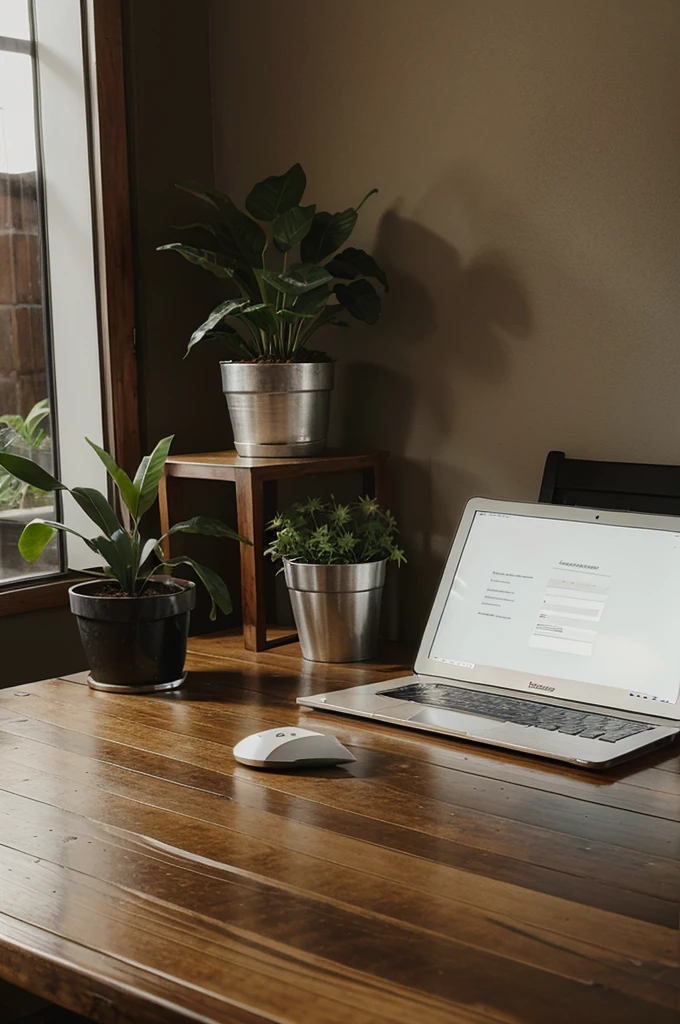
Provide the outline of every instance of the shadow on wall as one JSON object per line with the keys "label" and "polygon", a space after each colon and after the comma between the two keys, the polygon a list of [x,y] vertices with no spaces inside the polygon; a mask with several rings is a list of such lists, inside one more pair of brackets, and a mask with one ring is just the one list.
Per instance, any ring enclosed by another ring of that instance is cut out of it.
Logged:
{"label": "shadow on wall", "polygon": [[391,502],[400,522],[410,564],[399,574],[400,637],[415,637],[423,626],[456,525],[457,516],[468,497],[486,491],[484,467],[470,468],[469,453],[456,451],[456,397],[469,377],[499,383],[510,375],[510,346],[514,339],[527,337],[532,327],[531,313],[522,288],[502,254],[491,250],[479,253],[466,265],[453,245],[429,229],[391,209],[383,217],[374,251],[377,261],[385,268],[391,287],[379,325],[360,337],[364,353],[369,345],[381,362],[352,361],[342,367],[341,409],[343,442],[351,447],[377,447],[391,450]]}

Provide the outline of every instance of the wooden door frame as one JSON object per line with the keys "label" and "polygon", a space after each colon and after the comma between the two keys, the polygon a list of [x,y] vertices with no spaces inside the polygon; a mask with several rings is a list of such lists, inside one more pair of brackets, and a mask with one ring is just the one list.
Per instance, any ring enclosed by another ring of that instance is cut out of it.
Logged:
{"label": "wooden door frame", "polygon": [[136,346],[134,273],[128,154],[122,20],[122,0],[87,0],[85,6],[88,35],[92,136],[94,206],[98,243],[99,282],[105,424],[108,444],[117,461],[131,474],[140,460],[140,427]]}

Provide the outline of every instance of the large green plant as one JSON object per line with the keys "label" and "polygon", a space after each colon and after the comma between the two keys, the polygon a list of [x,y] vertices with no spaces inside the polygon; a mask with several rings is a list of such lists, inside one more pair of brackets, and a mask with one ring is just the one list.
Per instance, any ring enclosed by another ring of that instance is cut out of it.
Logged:
{"label": "large green plant", "polygon": [[[212,599],[211,619],[216,618],[216,606],[227,615],[232,609],[230,596],[223,579],[210,569],[185,556],[165,560],[161,547],[162,541],[176,533],[199,534],[233,539],[245,543],[251,543],[219,520],[200,516],[176,524],[160,537],[143,539],[140,529],[141,520],[156,502],[160,482],[173,438],[169,436],[160,441],[151,454],[144,456],[132,480],[105,450],[86,439],[102,461],[115,484],[130,517],[130,525],[126,528],[120,521],[106,497],[98,490],[86,487],[69,488],[32,461],[6,452],[0,454],[0,468],[30,486],[46,491],[67,491],[101,532],[91,539],[58,522],[35,519],[25,527],[19,540],[19,551],[28,562],[34,562],[59,530],[79,537],[94,554],[101,556],[106,564],[102,575],[116,580],[122,593],[129,596],[141,596],[150,578],[157,573],[182,564],[191,565]],[[93,569],[92,575],[101,575]]]}
{"label": "large green plant", "polygon": [[[174,241],[158,248],[177,252],[186,259],[230,283],[234,294],[219,304],[193,333],[186,352],[205,339],[216,339],[223,343],[232,358],[249,361],[289,362],[305,359],[305,350],[313,334],[324,324],[347,326],[342,319],[344,312],[370,325],[376,322],[381,312],[381,299],[369,277],[388,289],[387,276],[369,253],[351,246],[341,250],[353,231],[361,205],[378,189],[372,189],[357,206],[332,214],[301,203],[307,182],[305,173],[299,162],[282,175],[269,177],[255,185],[245,201],[247,213],[240,211],[226,194],[194,182],[179,187],[208,202],[221,213],[218,223],[195,223],[184,226],[210,236],[205,248]],[[289,257],[298,250],[299,259]]]}
{"label": "large green plant", "polygon": [[[6,428],[0,432],[0,451],[11,451],[17,447],[35,453],[49,451],[50,439],[43,425],[50,414],[49,399],[44,399],[34,405],[26,417],[14,414],[0,415],[0,428]],[[38,503],[45,498],[45,491],[30,486],[0,468],[0,509],[18,509]]]}
{"label": "large green plant", "polygon": [[283,559],[295,559],[308,564],[353,564],[388,559],[399,565],[406,561],[403,550],[396,544],[397,526],[394,516],[388,510],[383,510],[376,500],[366,496],[348,504],[340,504],[333,498],[326,502],[316,498],[308,498],[304,503],[295,503],[287,513],[279,513],[267,527],[276,534],[265,553],[275,561]]}

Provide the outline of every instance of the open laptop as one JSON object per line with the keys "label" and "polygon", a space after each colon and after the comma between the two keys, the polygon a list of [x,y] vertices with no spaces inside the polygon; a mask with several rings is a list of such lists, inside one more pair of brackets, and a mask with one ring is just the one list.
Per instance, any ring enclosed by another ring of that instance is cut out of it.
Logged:
{"label": "open laptop", "polygon": [[455,537],[421,643],[412,676],[301,698],[298,703],[314,708],[355,715],[602,769],[672,740],[680,731],[680,518],[474,498],[468,503]]}

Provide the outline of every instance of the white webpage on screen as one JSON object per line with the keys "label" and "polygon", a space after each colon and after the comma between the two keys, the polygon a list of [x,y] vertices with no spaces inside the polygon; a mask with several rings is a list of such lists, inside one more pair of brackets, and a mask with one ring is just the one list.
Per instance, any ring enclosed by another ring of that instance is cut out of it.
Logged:
{"label": "white webpage on screen", "polygon": [[676,702],[680,684],[680,535],[669,531],[540,518],[524,515],[476,512],[430,651],[432,659],[465,667],[484,666],[645,692],[659,701]]}

